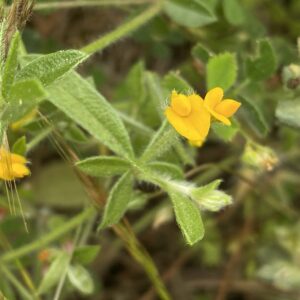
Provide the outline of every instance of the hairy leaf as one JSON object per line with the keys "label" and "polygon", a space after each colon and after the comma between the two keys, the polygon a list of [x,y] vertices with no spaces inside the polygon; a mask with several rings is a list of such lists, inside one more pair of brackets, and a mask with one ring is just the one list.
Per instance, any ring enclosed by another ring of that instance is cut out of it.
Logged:
{"label": "hairy leaf", "polygon": [[126,211],[129,203],[132,199],[133,192],[132,181],[132,175],[129,171],[119,179],[111,190],[108,199],[107,203],[105,207],[103,218],[99,228],[103,228],[115,224],[122,218]]}
{"label": "hairy leaf", "polygon": [[116,153],[124,157],[133,157],[133,151],[128,134],[120,118],[116,112],[100,93],[84,79],[74,72],[73,72],[60,81],[47,87],[49,94],[49,101],[56,106],[75,122],[80,125],[92,135]]}
{"label": "hairy leaf", "polygon": [[33,60],[26,65],[17,73],[16,80],[24,80],[30,78],[36,78],[40,80],[45,86],[50,84],[57,79],[64,75],[69,71],[77,66],[82,61],[87,58],[87,55],[77,50],[64,50],[41,56]]}
{"label": "hairy leaf", "polygon": [[120,175],[128,171],[131,166],[129,162],[121,158],[116,157],[112,156],[96,156],[98,157],[93,157],[77,162],[76,165],[80,170],[92,176],[100,177],[105,176],[103,177],[109,176]]}

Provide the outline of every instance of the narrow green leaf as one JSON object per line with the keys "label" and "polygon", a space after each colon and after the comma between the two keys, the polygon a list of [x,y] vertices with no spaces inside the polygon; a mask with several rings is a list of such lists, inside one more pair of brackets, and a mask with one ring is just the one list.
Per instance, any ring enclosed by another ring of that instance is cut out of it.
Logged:
{"label": "narrow green leaf", "polygon": [[240,3],[239,0],[223,0],[222,2],[223,6],[224,14],[226,18],[229,23],[235,26],[243,24],[246,20],[246,16],[244,12],[243,8]]}
{"label": "narrow green leaf", "polygon": [[252,59],[248,59],[246,62],[246,68],[248,77],[250,77],[253,81],[257,81],[264,80],[268,78],[276,71],[277,63],[275,53],[272,46],[271,45],[270,41],[267,39],[263,39],[258,42],[258,52],[257,57]]}
{"label": "narrow green leaf", "polygon": [[77,50],[66,50],[64,51],[60,51],[53,53],[41,56],[33,60],[23,67],[18,73],[16,79],[19,80],[24,80],[30,78],[36,78],[40,80],[44,85],[48,85],[65,74],[69,71],[74,68],[85,59],[89,56]]}
{"label": "narrow green leaf", "polygon": [[276,116],[278,120],[282,123],[293,127],[300,128],[300,117],[299,119],[300,113],[300,101],[299,99],[297,100],[280,101],[276,110]]}
{"label": "narrow green leaf", "polygon": [[61,252],[55,259],[51,264],[47,272],[44,276],[38,289],[38,293],[41,294],[49,292],[49,291],[54,285],[58,283],[61,278],[66,271],[67,268],[70,260],[70,256],[66,253],[65,252]]}
{"label": "narrow green leaf", "polygon": [[37,106],[39,102],[47,97],[47,94],[42,85],[38,80],[32,79],[28,79],[30,80],[19,81],[12,85],[9,95],[9,102],[2,116],[2,120],[9,122],[17,121],[31,110],[36,106]]}
{"label": "narrow green leaf", "polygon": [[62,111],[69,117],[86,130],[97,139],[116,153],[126,158],[134,156],[130,140],[127,132],[120,118],[116,112],[100,93],[84,79],[74,72],[72,72],[62,80],[51,85],[47,88],[49,95],[48,100]]}
{"label": "narrow green leaf", "polygon": [[109,176],[120,175],[126,172],[130,169],[131,166],[129,162],[121,158],[120,158],[113,156],[96,156],[98,157],[93,157],[77,162],[76,165],[80,170],[92,176],[101,177],[105,177]]}
{"label": "narrow green leaf", "polygon": [[188,244],[192,245],[203,238],[204,234],[204,228],[199,208],[197,206],[192,200],[182,194],[171,191],[170,190],[169,194],[173,204],[174,209],[177,222],[181,230],[184,237]]}
{"label": "narrow green leaf", "polygon": [[209,5],[207,5],[207,0],[165,0],[164,3],[164,9],[167,15],[171,18],[176,22],[181,25],[189,27],[198,27],[206,25],[214,22],[217,20]]}
{"label": "narrow green leaf", "polygon": [[238,68],[235,54],[230,53],[226,52],[213,57],[209,59],[207,66],[207,90],[211,89],[215,87],[221,87],[225,91],[229,89],[235,83],[237,76],[237,70]]}
{"label": "narrow green leaf", "polygon": [[94,289],[94,283],[92,278],[89,272],[82,266],[78,264],[77,265],[73,265],[69,266],[67,275],[69,280],[73,287],[74,287],[82,293],[88,295],[93,293]]}
{"label": "narrow green leaf", "polygon": [[153,173],[157,173],[161,176],[165,176],[168,178],[178,180],[182,180],[184,177],[183,170],[182,172],[181,168],[173,164],[165,162],[161,162],[157,161],[158,162],[151,162],[147,164],[147,168]]}
{"label": "narrow green leaf", "polygon": [[80,264],[85,265],[92,263],[95,259],[99,253],[100,249],[100,246],[96,245],[87,245],[85,246],[78,247],[74,250],[73,257],[73,261]]}
{"label": "narrow green leaf", "polygon": [[125,213],[127,209],[129,203],[132,199],[133,190],[132,185],[132,174],[129,172],[127,172],[119,179],[112,189],[109,195],[107,203],[105,209],[102,221],[99,228],[101,229],[108,226],[118,223],[119,221]]}
{"label": "narrow green leaf", "polygon": [[24,156],[26,153],[26,136],[23,136],[17,140],[14,144],[12,148],[12,152],[17,154],[22,155]]}
{"label": "narrow green leaf", "polygon": [[145,150],[141,158],[141,161],[146,162],[154,159],[159,157],[166,152],[176,143],[177,139],[177,135],[174,129],[170,127],[167,121],[165,121],[157,132],[153,137],[152,139]]}
{"label": "narrow green leaf", "polygon": [[8,96],[16,74],[18,65],[18,50],[20,38],[19,32],[16,32],[13,37],[11,41],[10,46],[3,70],[2,83],[2,95],[6,100]]}

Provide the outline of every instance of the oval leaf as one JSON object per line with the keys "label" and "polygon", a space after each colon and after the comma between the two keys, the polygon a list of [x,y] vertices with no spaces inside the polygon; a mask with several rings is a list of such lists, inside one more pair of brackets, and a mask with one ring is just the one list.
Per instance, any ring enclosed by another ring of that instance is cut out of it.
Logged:
{"label": "oval leaf", "polygon": [[74,265],[69,266],[67,275],[70,282],[74,287],[82,293],[85,294],[92,294],[94,290],[94,283],[92,278],[90,274],[83,266],[79,265]]}
{"label": "oval leaf", "polygon": [[80,170],[92,176],[101,177],[105,177],[109,176],[120,175],[126,172],[130,167],[131,166],[129,162],[121,158],[110,156],[100,156],[96,157],[93,157],[77,162],[76,165]]}
{"label": "oval leaf", "polygon": [[201,217],[199,208],[197,206],[192,200],[182,194],[170,190],[169,194],[173,204],[174,209],[177,222],[182,232],[184,237],[188,244],[192,245],[203,238],[204,234],[204,228]]}
{"label": "oval leaf", "polygon": [[29,63],[23,68],[19,71],[16,77],[17,80],[22,80],[30,78],[36,78],[40,80],[44,85],[48,85],[65,74],[69,71],[77,66],[82,61],[87,58],[87,55],[77,50],[66,50],[64,51],[60,51],[53,53],[41,56],[33,60]]}
{"label": "oval leaf", "polygon": [[133,190],[132,187],[132,174],[128,172],[122,176],[116,183],[112,189],[109,196],[105,209],[102,221],[100,225],[100,229],[109,226],[118,222],[122,217],[126,211],[129,203],[132,199]]}
{"label": "oval leaf", "polygon": [[112,107],[98,91],[85,80],[76,73],[72,72],[62,80],[51,85],[47,89],[49,96],[48,100],[57,107],[78,124],[80,125],[92,135],[116,153],[124,157],[131,158],[134,156],[130,140],[127,132],[120,118],[116,112]]}
{"label": "oval leaf", "polygon": [[41,294],[49,291],[61,278],[65,272],[68,266],[70,260],[70,256],[66,253],[65,252],[61,252],[55,259],[50,266],[47,272],[43,278],[41,283],[38,289],[38,293]]}
{"label": "oval leaf", "polygon": [[164,9],[167,14],[176,22],[184,26],[191,27],[198,27],[206,25],[215,22],[216,18],[210,8],[206,3],[206,0],[168,0],[164,2]]}
{"label": "oval leaf", "polygon": [[215,87],[221,87],[225,91],[229,89],[235,82],[237,77],[237,69],[238,69],[235,55],[231,53],[224,53],[213,57],[209,59],[207,66],[207,89],[211,89]]}

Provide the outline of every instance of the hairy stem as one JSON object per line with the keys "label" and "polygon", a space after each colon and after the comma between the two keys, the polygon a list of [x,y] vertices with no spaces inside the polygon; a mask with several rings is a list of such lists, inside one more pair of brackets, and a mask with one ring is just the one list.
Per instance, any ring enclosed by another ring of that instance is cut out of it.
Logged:
{"label": "hairy stem", "polygon": [[82,48],[81,51],[82,51],[88,54],[93,54],[101,50],[115,42],[121,38],[128,35],[142,26],[159,13],[161,10],[162,5],[160,1],[155,4],[136,17],[126,22],[120,26],[116,29],[108,33],[96,40]]}
{"label": "hairy stem", "polygon": [[79,0],[75,1],[58,1],[41,3],[37,3],[34,8],[34,10],[58,9],[63,9],[81,7],[85,7],[106,6],[118,6],[135,5],[139,5],[153,2],[153,0],[99,0],[82,0],[83,1]]}

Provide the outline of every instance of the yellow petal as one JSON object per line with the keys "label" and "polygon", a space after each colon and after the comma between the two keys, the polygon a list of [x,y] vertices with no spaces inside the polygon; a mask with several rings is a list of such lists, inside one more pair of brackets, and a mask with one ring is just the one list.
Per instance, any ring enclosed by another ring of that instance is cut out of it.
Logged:
{"label": "yellow petal", "polygon": [[189,140],[194,140],[200,141],[198,140],[204,141],[209,132],[210,126],[211,117],[208,111],[205,109],[203,99],[199,96],[194,94],[189,96],[189,98],[191,102],[192,107],[192,111],[190,115],[188,117],[189,120],[200,136],[200,138],[194,139],[190,138]]}
{"label": "yellow petal", "polygon": [[211,89],[206,95],[204,101],[206,106],[210,108],[210,109],[214,109],[216,105],[218,105],[221,101],[223,97],[224,93],[222,88],[218,87]]}
{"label": "yellow petal", "polygon": [[182,94],[176,94],[178,93],[174,91],[172,92],[171,101],[171,106],[174,112],[178,115],[184,117],[189,115],[191,111],[191,105],[189,100],[188,97]]}
{"label": "yellow petal", "polygon": [[4,180],[10,180],[14,179],[11,168],[7,168],[9,167],[4,163],[0,163],[0,178]]}
{"label": "yellow petal", "polygon": [[174,127],[177,132],[186,138],[190,140],[196,140],[201,139],[201,135],[197,132],[193,126],[193,124],[186,118],[178,116],[169,106],[165,111],[165,114],[168,120],[173,127]]}
{"label": "yellow petal", "polygon": [[231,99],[225,99],[219,104],[214,108],[215,112],[222,115],[226,117],[231,117],[239,108],[241,104],[241,103]]}
{"label": "yellow petal", "polygon": [[30,171],[27,166],[26,166],[22,164],[13,164],[12,167],[13,174],[14,178],[21,178],[30,174]]}
{"label": "yellow petal", "polygon": [[228,126],[232,124],[231,123],[229,119],[222,115],[218,113],[217,113],[213,110],[207,107],[206,108],[209,112],[214,118]]}
{"label": "yellow petal", "polygon": [[190,140],[189,142],[192,146],[201,147],[204,142],[204,140],[192,140],[194,141]]}
{"label": "yellow petal", "polygon": [[26,158],[22,156],[17,154],[11,153],[11,159],[12,163],[26,164],[25,163],[27,162]]}

